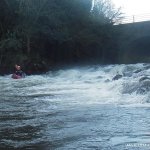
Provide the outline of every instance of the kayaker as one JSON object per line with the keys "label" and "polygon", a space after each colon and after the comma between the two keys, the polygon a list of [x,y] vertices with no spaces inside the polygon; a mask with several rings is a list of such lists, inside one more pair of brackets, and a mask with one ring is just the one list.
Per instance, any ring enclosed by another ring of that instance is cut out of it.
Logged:
{"label": "kayaker", "polygon": [[17,79],[24,78],[25,77],[25,73],[21,70],[21,66],[16,64],[15,67],[15,71],[12,76],[12,78]]}

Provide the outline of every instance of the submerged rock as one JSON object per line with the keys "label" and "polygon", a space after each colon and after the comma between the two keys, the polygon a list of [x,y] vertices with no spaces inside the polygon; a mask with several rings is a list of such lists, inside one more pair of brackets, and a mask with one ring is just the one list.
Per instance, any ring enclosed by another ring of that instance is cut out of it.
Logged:
{"label": "submerged rock", "polygon": [[114,76],[112,80],[117,80],[123,77],[121,76],[123,75],[117,74],[118,75]]}
{"label": "submerged rock", "polygon": [[138,73],[142,71],[142,69],[137,69],[139,70],[136,70],[132,73]]}
{"label": "submerged rock", "polygon": [[137,90],[137,94],[145,94],[150,91],[150,81],[144,80],[146,81],[141,82]]}
{"label": "submerged rock", "polygon": [[150,65],[149,64],[145,64],[147,65],[143,68],[147,69],[145,70],[150,69]]}
{"label": "submerged rock", "polygon": [[125,94],[130,94],[137,91],[139,84],[136,82],[132,83],[127,83],[123,84],[123,86],[122,93]]}
{"label": "submerged rock", "polygon": [[147,80],[150,80],[150,77],[145,76],[145,77],[140,78],[139,81],[140,82]]}
{"label": "submerged rock", "polygon": [[140,82],[135,82],[127,83],[123,84],[123,86],[122,93],[125,94],[131,94],[135,92],[135,93],[140,94],[145,94],[149,92],[150,92],[150,79],[148,80],[144,80]]}
{"label": "submerged rock", "polygon": [[110,82],[110,81],[111,80],[107,79],[106,78],[105,83]]}

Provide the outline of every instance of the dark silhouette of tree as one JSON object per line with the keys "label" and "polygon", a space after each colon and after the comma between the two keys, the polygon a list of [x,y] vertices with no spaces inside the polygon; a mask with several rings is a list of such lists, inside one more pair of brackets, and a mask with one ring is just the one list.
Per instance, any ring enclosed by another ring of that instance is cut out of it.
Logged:
{"label": "dark silhouette of tree", "polygon": [[31,63],[44,62],[56,64],[59,63],[71,63],[87,61],[97,61],[103,63],[109,62],[113,62],[117,61],[117,37],[118,31],[114,30],[113,24],[119,19],[120,15],[120,10],[116,10],[112,4],[110,0],[103,0],[95,1],[95,4],[92,10],[92,0],[1,0],[0,3],[1,14],[0,15],[0,65],[4,65],[8,68],[12,66],[16,62],[24,63],[33,61]]}

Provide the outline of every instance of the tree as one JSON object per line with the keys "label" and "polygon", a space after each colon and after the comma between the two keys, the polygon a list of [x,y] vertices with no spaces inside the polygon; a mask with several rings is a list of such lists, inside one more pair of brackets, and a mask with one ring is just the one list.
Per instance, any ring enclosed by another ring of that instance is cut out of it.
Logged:
{"label": "tree", "polygon": [[111,0],[94,0],[94,5],[92,11],[91,11],[94,17],[95,16],[100,22],[105,24],[108,23],[113,23],[113,24],[118,22],[119,21],[123,18],[122,15],[121,8],[116,9],[115,6]]}
{"label": "tree", "polygon": [[18,10],[19,17],[18,21],[19,23],[17,27],[17,31],[18,29],[20,33],[21,31],[22,37],[24,37],[26,45],[27,53],[30,54],[31,50],[31,45],[32,41],[31,40],[35,32],[37,32],[37,23],[39,18],[42,14],[42,13],[44,10],[44,8],[48,0],[18,0],[19,6],[19,12]]}
{"label": "tree", "polygon": [[94,60],[96,59],[101,62],[110,59],[109,55],[116,54],[112,49],[116,49],[117,45],[117,39],[116,32],[113,27],[114,22],[120,17],[120,10],[116,10],[110,0],[95,0],[95,4],[92,10],[92,0],[0,0],[0,9],[2,10],[0,16],[0,59],[7,64],[12,64],[18,61],[22,61],[22,63],[35,60],[40,61],[44,60],[48,62],[58,63],[90,60]]}

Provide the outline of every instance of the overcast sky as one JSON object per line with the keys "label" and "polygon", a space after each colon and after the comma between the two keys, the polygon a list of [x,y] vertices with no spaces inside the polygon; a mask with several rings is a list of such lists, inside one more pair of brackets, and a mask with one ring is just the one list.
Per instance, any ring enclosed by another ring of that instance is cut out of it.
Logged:
{"label": "overcast sky", "polygon": [[112,0],[114,4],[118,7],[120,7],[121,5],[123,13],[126,13],[124,14],[128,16],[133,15],[145,14],[149,13],[150,15],[150,0]]}

